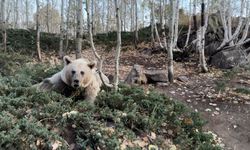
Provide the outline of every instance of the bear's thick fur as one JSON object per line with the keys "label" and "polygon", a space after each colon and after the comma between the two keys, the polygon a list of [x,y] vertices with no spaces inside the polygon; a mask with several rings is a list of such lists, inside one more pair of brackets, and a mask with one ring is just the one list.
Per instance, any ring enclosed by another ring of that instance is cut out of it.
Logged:
{"label": "bear's thick fur", "polygon": [[[102,85],[102,82],[96,68],[96,63],[83,58],[72,60],[67,56],[66,55],[63,59],[64,63],[64,68],[59,72],[55,74],[51,77],[44,80],[38,85],[38,89],[44,91],[48,91],[53,90],[63,94],[66,96],[72,96],[72,94],[77,93],[78,96],[84,97],[84,99],[88,100],[92,103],[93,103]],[[109,83],[109,79],[103,73],[102,75],[102,79],[103,77],[105,83]]]}

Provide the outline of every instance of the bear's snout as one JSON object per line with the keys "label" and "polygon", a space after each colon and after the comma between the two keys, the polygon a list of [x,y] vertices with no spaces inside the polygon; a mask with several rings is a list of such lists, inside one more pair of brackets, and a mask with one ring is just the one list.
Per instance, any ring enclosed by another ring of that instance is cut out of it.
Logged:
{"label": "bear's snout", "polygon": [[74,83],[78,83],[77,84],[80,82],[78,81],[80,80],[76,79],[75,78]]}
{"label": "bear's snout", "polygon": [[73,84],[74,88],[80,87],[79,86],[79,81],[80,80],[76,79],[73,81]]}

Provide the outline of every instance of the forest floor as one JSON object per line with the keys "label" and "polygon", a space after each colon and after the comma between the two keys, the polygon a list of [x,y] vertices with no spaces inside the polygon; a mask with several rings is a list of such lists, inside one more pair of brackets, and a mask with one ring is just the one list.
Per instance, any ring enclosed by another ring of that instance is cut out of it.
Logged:
{"label": "forest floor", "polygon": [[[250,70],[242,69],[224,70],[216,69],[212,67],[209,67],[210,71],[204,74],[199,71],[198,62],[191,61],[189,62],[174,62],[174,73],[175,79],[173,84],[167,84],[163,86],[151,85],[143,85],[145,88],[152,87],[160,92],[180,101],[195,111],[200,112],[204,119],[208,121],[205,131],[211,131],[219,136],[225,145],[225,149],[242,150],[248,150],[250,146],[250,100]],[[125,80],[133,65],[138,64],[143,66],[148,69],[153,68],[163,69],[166,68],[166,54],[160,52],[152,55],[145,53],[147,45],[145,44],[139,46],[137,50],[135,50],[131,47],[123,47],[124,51],[122,51],[120,59],[120,79]],[[100,54],[105,57],[105,61],[103,65],[103,70],[106,75],[114,75],[114,50],[107,52],[100,51],[104,48],[98,46],[97,49]],[[94,56],[90,48],[83,51],[83,57],[93,60]],[[52,55],[46,58],[53,64],[61,63]],[[185,77],[184,81],[178,80],[178,77]],[[74,54],[70,55],[74,58]]]}

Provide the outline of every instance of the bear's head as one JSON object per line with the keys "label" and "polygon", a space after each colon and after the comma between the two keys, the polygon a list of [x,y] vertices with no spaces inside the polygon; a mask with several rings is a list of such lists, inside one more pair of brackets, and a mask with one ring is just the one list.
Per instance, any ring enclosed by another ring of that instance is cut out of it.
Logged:
{"label": "bear's head", "polygon": [[74,60],[71,60],[69,56],[64,56],[63,60],[64,62],[64,67],[61,74],[61,78],[65,84],[66,83],[69,86],[76,88],[82,87],[83,88],[87,87],[92,81],[95,76],[96,62],[91,62],[86,59],[82,58]]}

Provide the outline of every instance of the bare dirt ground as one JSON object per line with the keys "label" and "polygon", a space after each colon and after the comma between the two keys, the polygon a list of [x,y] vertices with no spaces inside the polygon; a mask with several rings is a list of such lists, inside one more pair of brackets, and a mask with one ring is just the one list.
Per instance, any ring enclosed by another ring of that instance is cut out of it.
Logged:
{"label": "bare dirt ground", "polygon": [[[175,70],[174,73],[176,81],[172,84],[168,84],[164,87],[154,86],[155,89],[177,100],[182,102],[195,111],[200,112],[204,119],[208,121],[205,130],[211,131],[219,136],[225,145],[224,149],[237,150],[250,150],[250,95],[236,93],[235,89],[239,87],[250,88],[250,71],[241,71],[233,73],[230,78],[225,79],[225,73],[218,69],[210,68],[210,72],[204,74],[199,72],[197,63],[191,62],[175,62],[174,65]],[[146,68],[155,68],[166,69],[166,54],[162,53],[151,55],[146,54],[142,52],[142,47],[136,50],[130,50],[133,48],[126,48],[129,50],[121,52],[120,63],[120,79],[124,80],[134,64],[142,65]],[[103,65],[103,70],[105,74],[112,75],[114,74],[114,57],[115,53],[114,50],[107,52],[100,51],[101,47],[97,47],[98,52],[105,57],[105,61]],[[89,49],[83,51],[83,56],[91,60],[94,60],[94,56],[91,50]],[[184,76],[188,80],[183,82],[178,80],[179,76]],[[74,53],[70,55],[74,57]],[[53,59],[49,60],[53,62]]]}

